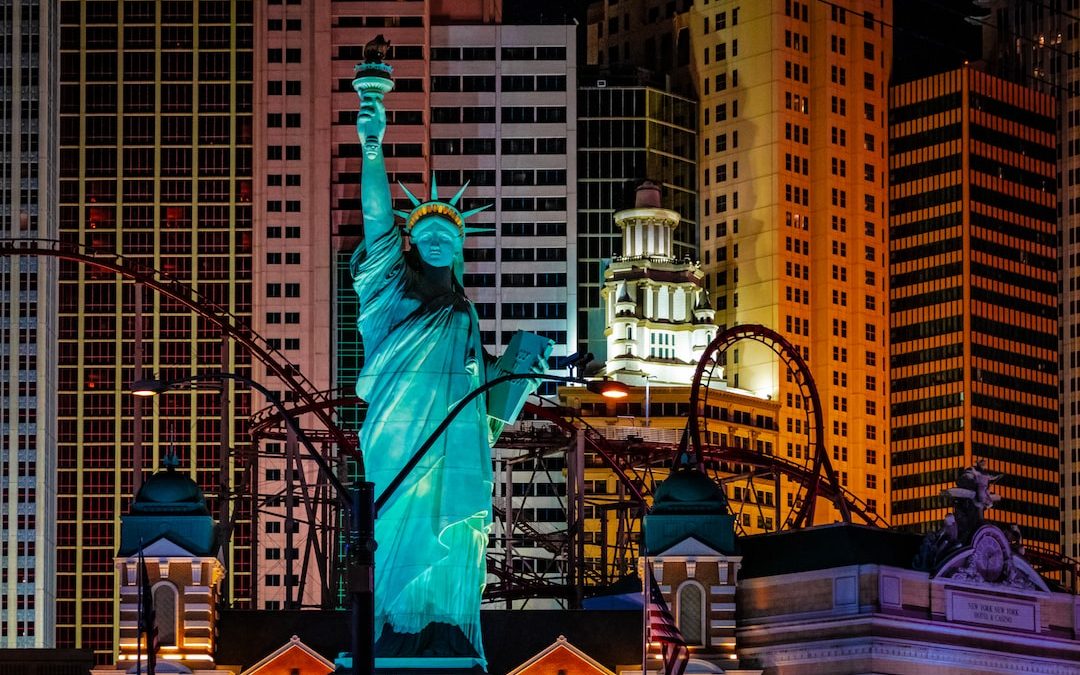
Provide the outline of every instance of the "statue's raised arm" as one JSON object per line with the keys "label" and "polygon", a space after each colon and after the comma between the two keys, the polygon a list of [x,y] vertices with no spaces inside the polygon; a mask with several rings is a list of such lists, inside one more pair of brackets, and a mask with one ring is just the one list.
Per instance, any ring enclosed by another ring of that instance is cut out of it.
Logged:
{"label": "statue's raised arm", "polygon": [[382,145],[386,127],[386,113],[383,101],[385,94],[393,89],[392,68],[382,60],[390,44],[380,35],[365,46],[365,62],[357,66],[357,75],[352,85],[360,97],[360,107],[357,119],[357,133],[362,145],[362,162],[361,193],[364,222],[365,240],[370,243],[381,234],[394,227],[392,204]]}

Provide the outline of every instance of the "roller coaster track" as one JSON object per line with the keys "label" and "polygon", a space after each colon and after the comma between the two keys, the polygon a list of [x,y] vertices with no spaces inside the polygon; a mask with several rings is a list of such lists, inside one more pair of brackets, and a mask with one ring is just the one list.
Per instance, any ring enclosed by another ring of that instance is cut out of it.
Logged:
{"label": "roller coaster track", "polygon": [[[779,358],[799,388],[803,400],[808,430],[814,452],[810,480],[802,484],[806,492],[800,491],[797,503],[788,516],[787,528],[796,529],[814,524],[814,515],[818,495],[823,493],[823,482],[829,486],[828,492],[838,497],[845,492],[829,459],[824,440],[823,416],[819,393],[808,366],[796,347],[780,334],[764,326],[755,323],[735,326],[719,333],[706,348],[697,366],[691,387],[688,429],[699,467],[704,463],[704,452],[702,412],[706,405],[710,388],[702,383],[706,370],[717,363],[728,348],[742,340],[751,340],[769,347]],[[844,522],[851,522],[851,511],[847,500],[837,498],[834,502]]]}
{"label": "roller coaster track", "polygon": [[252,330],[247,320],[233,314],[200,293],[188,283],[116,253],[96,250],[85,245],[50,239],[1,238],[0,243],[0,255],[50,257],[85,265],[116,274],[149,287],[158,293],[181,304],[216,326],[224,335],[242,345],[292,392],[296,395],[303,408],[317,417],[328,438],[337,445],[340,451],[359,459],[355,438],[348,435],[333,420],[334,409],[327,406],[327,394],[314,386],[281,352]]}

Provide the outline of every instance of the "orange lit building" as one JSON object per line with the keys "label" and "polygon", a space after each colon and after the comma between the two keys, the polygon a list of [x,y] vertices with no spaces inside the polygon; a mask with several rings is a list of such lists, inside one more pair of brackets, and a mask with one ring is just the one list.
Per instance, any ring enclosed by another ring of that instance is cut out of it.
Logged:
{"label": "orange lit building", "polygon": [[960,470],[984,458],[991,472],[1005,475],[995,486],[1002,497],[988,513],[993,520],[1018,524],[1027,543],[1059,550],[1058,380],[1055,127],[1054,98],[966,67],[892,88],[890,106],[890,278],[892,395],[892,499],[893,525],[922,531],[943,518],[950,504],[940,491],[952,484]]}
{"label": "orange lit building", "polygon": [[[1059,315],[1061,452],[1061,528],[1063,552],[1073,558],[1080,558],[1080,376],[1080,221],[1076,218],[1080,210],[1080,101],[1071,82],[1076,61],[1072,56],[1080,47],[1080,37],[1074,11],[1045,11],[1045,6],[1010,0],[992,0],[981,4],[983,35],[983,58],[987,61],[990,72],[1053,96],[1058,100],[1057,128],[1058,132],[1058,256],[1060,268]],[[1068,10],[1075,10],[1075,3],[1069,3]]]}
{"label": "orange lit building", "polygon": [[[657,46],[655,63],[689,67],[699,103],[698,143],[699,237],[702,264],[720,328],[757,322],[778,331],[799,348],[814,374],[824,408],[825,444],[843,485],[871,509],[888,519],[887,450],[886,179],[886,91],[891,65],[891,1],[845,0],[827,3],[791,0],[661,3],[650,0],[620,0],[593,4],[588,15],[589,58],[600,61],[648,59],[648,44]],[[770,348],[744,343],[733,349],[725,368],[728,384],[781,402],[779,454],[794,462],[811,462],[802,398]],[[655,16],[655,37],[649,42],[638,19]],[[784,500],[794,499],[795,490],[787,486]],[[644,43],[645,53],[630,47]]]}
{"label": "orange lit building", "polygon": [[[888,518],[887,453],[887,353],[885,201],[886,90],[891,61],[891,33],[883,20],[891,16],[891,2],[740,2],[729,0],[695,7],[687,14],[700,98],[701,121],[699,175],[702,261],[721,327],[760,323],[785,335],[806,358],[820,393],[824,416],[824,442],[843,485],[883,517]],[[803,408],[797,388],[770,350],[752,343],[731,350],[726,368],[728,385],[775,398],[781,403],[779,453],[790,461],[809,462]]]}

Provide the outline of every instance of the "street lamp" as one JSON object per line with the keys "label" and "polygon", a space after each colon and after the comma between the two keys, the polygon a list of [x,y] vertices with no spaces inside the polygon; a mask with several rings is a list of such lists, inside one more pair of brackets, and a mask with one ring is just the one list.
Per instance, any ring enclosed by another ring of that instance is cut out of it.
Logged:
{"label": "street lamp", "polygon": [[234,373],[220,371],[201,374],[166,382],[150,379],[139,380],[132,385],[131,392],[134,396],[149,397],[165,393],[183,386],[209,381],[235,381],[245,384],[263,395],[271,403],[317,465],[320,471],[333,488],[348,517],[349,529],[348,547],[351,645],[355,664],[365,664],[364,674],[374,673],[374,646],[372,625],[374,621],[374,510],[372,502],[375,487],[368,481],[359,481],[352,487],[347,486],[340,480],[284,405],[276,393],[248,377]]}
{"label": "street lamp", "polygon": [[133,384],[131,391],[133,395],[145,397],[161,394],[178,387],[205,381],[233,380],[246,384],[266,397],[277,410],[291,431],[306,449],[336,492],[349,517],[350,528],[349,551],[351,624],[353,673],[374,674],[374,592],[375,552],[374,522],[379,510],[393,494],[462,410],[477,397],[502,383],[519,380],[536,380],[583,384],[592,392],[611,399],[621,399],[628,396],[628,388],[621,383],[606,379],[592,380],[576,377],[534,373],[511,373],[490,380],[470,392],[455,405],[388,485],[377,501],[373,503],[374,485],[363,480],[350,489],[340,481],[274,392],[248,377],[228,372],[211,372],[171,381],[141,380]]}

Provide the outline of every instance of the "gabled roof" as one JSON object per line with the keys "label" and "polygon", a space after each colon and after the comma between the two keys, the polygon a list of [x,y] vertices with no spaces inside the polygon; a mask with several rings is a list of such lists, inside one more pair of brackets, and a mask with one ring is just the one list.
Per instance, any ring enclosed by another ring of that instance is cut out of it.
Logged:
{"label": "gabled roof", "polygon": [[254,675],[284,660],[290,660],[289,667],[297,668],[297,660],[306,662],[310,665],[299,670],[306,675],[320,675],[327,675],[335,671],[335,665],[309,647],[294,634],[289,641],[245,671],[242,671],[241,675]]}
{"label": "gabled roof", "polygon": [[[507,675],[523,675],[530,672],[533,667],[545,661],[558,658],[560,652],[574,660],[580,661],[583,668],[573,672],[590,673],[594,672],[603,675],[614,675],[612,672],[569,642],[564,635],[559,635],[556,641],[534,656],[508,673]],[[548,672],[538,670],[537,673]]]}
{"label": "gabled roof", "polygon": [[[144,557],[151,558],[198,558],[203,556],[201,556],[190,551],[181,544],[173,541],[169,538],[167,534],[163,534],[143,544],[142,548]],[[131,562],[138,559],[138,549],[136,551],[125,556],[121,552],[120,557],[124,557]]]}
{"label": "gabled roof", "polygon": [[728,554],[717,550],[692,536],[688,536],[662,551],[649,554],[651,558],[677,556],[727,556]]}

